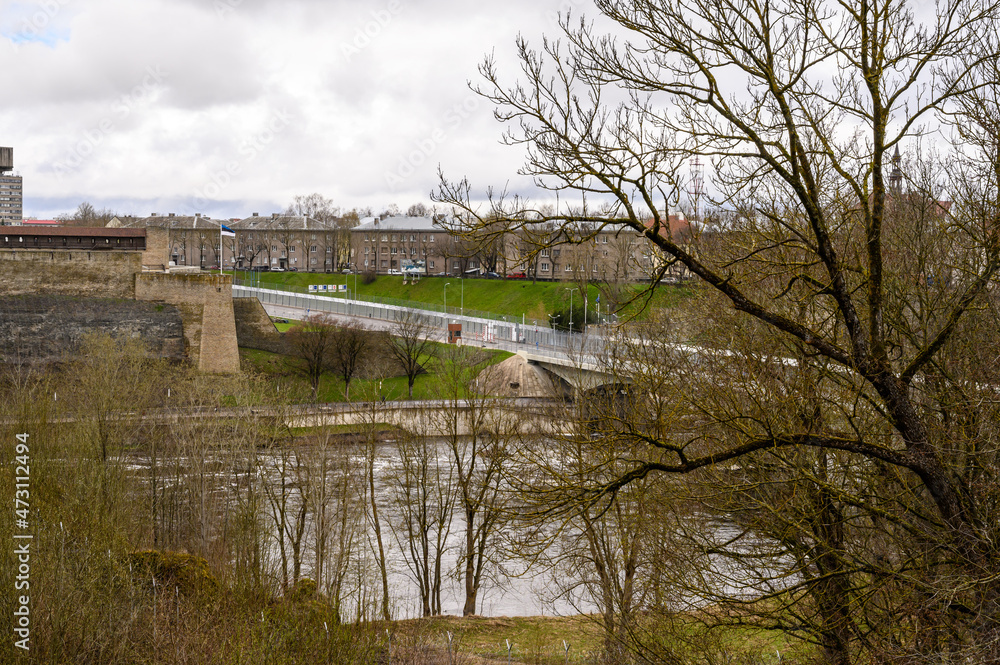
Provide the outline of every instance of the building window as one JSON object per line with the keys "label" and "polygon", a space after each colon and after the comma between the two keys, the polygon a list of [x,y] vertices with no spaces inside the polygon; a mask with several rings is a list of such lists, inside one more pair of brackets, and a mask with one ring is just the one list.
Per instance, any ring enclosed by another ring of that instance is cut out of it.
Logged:
{"label": "building window", "polygon": [[382,234],[381,237],[381,241],[383,242],[387,242],[388,238],[389,237],[385,234]]}
{"label": "building window", "polygon": [[394,255],[397,254],[397,249],[396,247],[392,247],[390,253]]}
{"label": "building window", "polygon": [[565,268],[564,269],[565,272],[569,272],[573,269],[572,268],[571,264],[566,264]]}
{"label": "building window", "polygon": [[435,237],[434,235],[430,235],[429,238],[429,242],[435,242]]}
{"label": "building window", "polygon": [[317,251],[317,247],[316,245],[312,245],[310,248],[311,253],[312,252],[316,252]]}
{"label": "building window", "polygon": [[382,260],[381,263],[381,267],[386,268],[388,265],[388,261],[386,260]]}
{"label": "building window", "polygon": [[541,271],[548,271],[549,269],[549,264],[545,262],[544,262],[542,263],[541,264]]}
{"label": "building window", "polygon": [[546,248],[545,248],[541,250],[541,256],[546,257],[550,256],[549,255],[549,250]]}
{"label": "building window", "polygon": [[435,267],[435,263],[433,260],[428,263],[430,269],[434,269]]}
{"label": "building window", "polygon": [[277,247],[276,245],[272,245],[271,250],[272,252],[276,252],[277,251]]}
{"label": "building window", "polygon": [[392,234],[391,239],[392,242],[397,242],[398,240],[398,235],[396,234]]}
{"label": "building window", "polygon": [[295,251],[295,246],[293,245],[289,247],[289,253],[294,253]]}

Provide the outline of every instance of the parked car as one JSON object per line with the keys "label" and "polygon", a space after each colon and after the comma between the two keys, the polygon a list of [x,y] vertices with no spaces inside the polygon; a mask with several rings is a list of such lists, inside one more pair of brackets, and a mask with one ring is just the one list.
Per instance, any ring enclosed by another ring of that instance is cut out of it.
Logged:
{"label": "parked car", "polygon": [[341,271],[343,275],[344,274],[351,274],[352,272],[353,271],[349,268],[346,268]]}
{"label": "parked car", "polygon": [[508,273],[507,278],[512,279],[526,279],[527,275],[523,272],[518,272],[516,273],[509,274]]}
{"label": "parked car", "polygon": [[488,279],[500,279],[500,275],[499,274],[495,272],[489,271],[484,274],[484,277]]}

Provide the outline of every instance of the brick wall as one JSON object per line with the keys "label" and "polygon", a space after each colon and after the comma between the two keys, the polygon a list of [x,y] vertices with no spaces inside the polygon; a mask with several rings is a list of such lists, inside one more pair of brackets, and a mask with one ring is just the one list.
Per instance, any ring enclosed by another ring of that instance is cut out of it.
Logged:
{"label": "brick wall", "polygon": [[164,268],[168,265],[170,249],[169,231],[167,229],[158,227],[146,227],[146,249],[142,254],[142,265],[152,269]]}
{"label": "brick wall", "polygon": [[239,371],[239,359],[231,288],[233,279],[228,275],[206,274],[183,274],[141,273],[136,276],[135,295],[137,300],[174,304],[181,312],[184,323],[184,333],[189,359],[201,371],[211,373],[233,373]]}
{"label": "brick wall", "polygon": [[63,360],[75,353],[86,334],[92,332],[104,332],[116,337],[140,337],[146,344],[150,355],[179,361],[185,358],[181,312],[172,305],[141,302],[129,299],[109,299],[48,295],[25,295],[21,296],[0,296],[0,362],[13,363],[45,363]]}
{"label": "brick wall", "polygon": [[139,252],[104,252],[92,251],[0,250],[0,264],[2,268],[2,278],[0,282],[0,295],[17,295],[40,294],[121,298],[134,298],[134,276],[141,271],[142,260]]}

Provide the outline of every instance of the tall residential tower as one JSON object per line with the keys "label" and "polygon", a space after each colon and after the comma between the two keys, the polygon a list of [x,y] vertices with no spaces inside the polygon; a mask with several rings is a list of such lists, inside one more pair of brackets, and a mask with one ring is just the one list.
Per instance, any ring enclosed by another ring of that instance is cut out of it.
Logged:
{"label": "tall residential tower", "polygon": [[0,147],[0,225],[21,224],[23,215],[22,206],[22,176],[13,174],[13,147]]}

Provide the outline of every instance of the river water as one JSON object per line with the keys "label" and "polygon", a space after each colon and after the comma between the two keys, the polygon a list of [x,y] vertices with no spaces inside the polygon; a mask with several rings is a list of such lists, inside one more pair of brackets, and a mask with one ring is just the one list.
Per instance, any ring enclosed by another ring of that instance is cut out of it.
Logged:
{"label": "river water", "polygon": [[[194,456],[158,458],[157,484],[163,514],[169,511],[169,496],[175,496],[174,513],[202,511],[201,523],[228,512],[236,497],[254,479],[260,498],[256,517],[266,541],[265,552],[274,581],[282,581],[279,534],[282,530],[273,505],[284,499],[287,515],[295,516],[308,495],[302,546],[300,577],[316,578],[315,535],[317,492],[321,478],[327,490],[326,508],[331,527],[331,543],[325,558],[328,576],[338,553],[344,552],[345,585],[341,595],[344,618],[361,615],[375,616],[382,597],[370,508],[367,504],[367,468],[371,462],[388,571],[391,613],[394,618],[412,618],[422,614],[418,585],[410,573],[404,549],[409,541],[403,534],[405,502],[399,491],[404,462],[400,443],[390,441],[377,444],[369,451],[360,444],[302,445],[254,453],[254,458],[235,461],[231,453],[201,452]],[[548,564],[546,556],[523,556],[507,547],[521,536],[516,520],[501,524],[490,539],[489,551],[494,562],[487,566],[478,596],[477,613],[486,616],[575,615],[599,610],[584,584],[574,584],[589,573],[585,562],[582,569]],[[464,585],[459,571],[464,539],[463,513],[456,504],[444,548],[441,608],[444,614],[461,615],[464,602]],[[711,565],[709,576],[718,580],[718,592],[743,595],[748,591],[742,581],[752,577],[721,560]],[[428,466],[444,470],[455,467],[452,448],[443,440],[424,439]],[[138,455],[130,460],[132,467],[147,481],[153,478],[151,457]],[[729,526],[717,523],[709,529],[724,540],[733,536]],[[554,541],[564,544],[580,533],[570,528]],[[680,607],[698,604],[697,598],[677,596]],[[289,552],[293,525],[285,525],[285,546]],[[337,535],[345,533],[350,536],[347,546],[338,546]],[[218,533],[222,528],[213,526],[201,528]],[[586,550],[575,561],[587,561]],[[452,493],[456,489],[453,482],[447,484]]]}
{"label": "river water", "polygon": [[[231,452],[214,451],[184,456],[159,456],[154,474],[151,456],[134,454],[127,462],[149,490],[154,475],[162,513],[191,511],[215,514],[189,520],[196,523],[219,519],[234,501],[233,492],[245,491],[248,477],[269,490],[272,501],[261,498],[258,519],[267,537],[266,551],[276,581],[282,578],[278,535],[281,531],[272,502],[286,498],[288,515],[294,515],[302,503],[302,497],[315,491],[321,476],[326,482],[331,496],[325,503],[334,523],[347,511],[354,539],[348,550],[348,578],[343,596],[344,616],[349,617],[357,611],[372,611],[373,599],[382,599],[370,511],[366,504],[368,458],[363,445],[336,444],[325,449],[311,444],[255,453],[255,459],[235,462]],[[477,615],[494,616],[570,615],[594,611],[595,605],[584,598],[569,599],[556,593],[558,576],[542,567],[530,568],[526,559],[502,552],[508,525],[497,530],[490,552],[495,563],[487,565],[477,600]],[[407,540],[402,536],[399,482],[403,464],[395,441],[375,445],[373,463],[376,495],[389,576],[390,600],[393,618],[420,617],[421,603],[417,583],[410,574],[403,548]],[[464,522],[456,505],[444,547],[441,613],[460,616],[464,603],[464,583],[458,570],[464,542]],[[316,562],[314,544],[315,507],[307,509],[300,577],[315,578]],[[429,463],[444,470],[453,462],[451,450],[444,441],[428,440]],[[334,543],[327,554],[327,568],[338,551]],[[215,524],[206,528],[216,534],[223,529]],[[286,531],[286,552],[291,549]],[[171,510],[171,496],[177,504]],[[248,464],[255,468],[247,474]]]}

